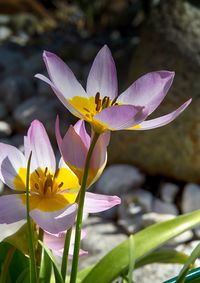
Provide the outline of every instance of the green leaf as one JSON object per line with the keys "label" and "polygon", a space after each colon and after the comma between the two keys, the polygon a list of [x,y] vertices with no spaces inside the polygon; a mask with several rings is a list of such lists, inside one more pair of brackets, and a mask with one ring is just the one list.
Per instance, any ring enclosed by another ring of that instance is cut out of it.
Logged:
{"label": "green leaf", "polygon": [[[155,224],[139,232],[134,235],[135,247],[135,255],[136,263],[143,257],[151,252],[171,239],[186,231],[192,228],[200,223],[200,210],[197,210],[188,214],[182,215],[170,220],[161,223]],[[109,283],[116,278],[128,268],[129,262],[129,255],[128,251],[129,245],[129,240],[126,240],[112,250],[96,264],[92,270],[88,273],[82,281],[82,283]]]}
{"label": "green leaf", "polygon": [[175,250],[168,249],[164,250],[161,250],[153,252],[149,254],[137,261],[138,262],[134,265],[136,269],[148,264],[157,263],[169,263],[184,264],[187,260],[189,257],[189,256],[182,252],[177,251]]}
{"label": "green leaf", "polygon": [[16,282],[16,280],[21,273],[29,266],[29,262],[27,257],[26,257],[18,250],[14,247],[8,243],[4,242],[1,242],[0,245],[0,270],[1,268],[0,282]]}
{"label": "green leaf", "polygon": [[[200,267],[190,270],[188,274],[185,278],[184,283],[199,283],[200,281]],[[162,283],[174,283],[178,282],[176,281],[178,277],[173,277],[175,278],[172,278]]]}
{"label": "green leaf", "polygon": [[132,283],[133,271],[135,263],[135,259],[134,254],[135,248],[134,237],[135,236],[131,235],[129,237],[129,263],[128,278],[128,283]]}
{"label": "green leaf", "polygon": [[199,257],[200,253],[200,244],[198,244],[195,249],[194,249],[186,262],[183,267],[179,274],[178,278],[177,279],[177,283],[182,283],[184,282],[184,278],[185,278],[188,272],[192,267],[192,266],[197,258]]}
{"label": "green leaf", "polygon": [[46,253],[46,254],[49,258],[52,263],[54,271],[55,278],[55,282],[58,283],[64,283],[56,261],[54,257],[51,252],[45,244],[39,240],[38,243],[39,241],[39,243],[43,248]]}
{"label": "green leaf", "polygon": [[30,283],[29,268],[25,268],[27,269],[24,269],[17,279],[16,283]]}
{"label": "green leaf", "polygon": [[39,283],[49,283],[51,278],[52,269],[52,265],[50,257],[48,255],[44,249],[43,249],[42,253],[42,257],[40,270],[39,277]]}

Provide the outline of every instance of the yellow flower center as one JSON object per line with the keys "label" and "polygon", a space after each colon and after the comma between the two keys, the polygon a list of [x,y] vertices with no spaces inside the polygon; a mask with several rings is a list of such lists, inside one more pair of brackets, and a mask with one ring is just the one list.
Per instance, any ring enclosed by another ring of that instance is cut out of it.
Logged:
{"label": "yellow flower center", "polygon": [[103,132],[107,129],[107,125],[98,121],[93,117],[104,109],[111,106],[118,105],[118,103],[116,103],[116,97],[112,102],[110,98],[106,96],[102,99],[100,98],[100,94],[101,93],[97,92],[95,97],[90,97],[90,98],[75,96],[70,100],[68,100],[69,103],[83,115],[85,120],[93,125],[94,130],[99,133]]}
{"label": "yellow flower center", "polygon": [[[30,174],[30,189],[29,187],[30,195],[30,210],[35,209],[39,209],[48,212],[62,209],[68,204],[75,203],[76,199],[80,185],[79,186],[78,177],[69,170],[65,168],[61,168],[54,174],[48,170],[47,166],[45,169],[39,168]],[[26,176],[27,168],[20,168],[18,173],[14,180],[14,185],[17,190],[25,190]],[[21,195],[22,202],[25,204],[26,202],[26,195]]]}

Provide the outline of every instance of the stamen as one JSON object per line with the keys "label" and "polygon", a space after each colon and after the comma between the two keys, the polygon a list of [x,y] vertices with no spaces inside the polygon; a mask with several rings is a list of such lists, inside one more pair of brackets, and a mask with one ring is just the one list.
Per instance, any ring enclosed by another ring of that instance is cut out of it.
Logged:
{"label": "stamen", "polygon": [[85,107],[83,108],[86,112],[90,113],[90,111],[86,108]]}
{"label": "stamen", "polygon": [[52,177],[49,173],[47,177],[47,178],[44,184],[44,193],[45,195],[47,191],[49,187],[50,187],[50,188],[52,192],[52,186],[53,184]]}
{"label": "stamen", "polygon": [[45,177],[48,171],[48,168],[46,166],[44,173]]}
{"label": "stamen", "polygon": [[40,177],[39,173],[36,169],[35,171],[38,177]]}
{"label": "stamen", "polygon": [[62,181],[58,186],[58,188],[61,188],[64,184]]}
{"label": "stamen", "polygon": [[96,102],[96,111],[100,111],[101,107],[101,100],[98,100],[97,104]]}
{"label": "stamen", "polygon": [[116,105],[118,105],[118,103],[116,103],[118,97],[116,96],[113,100],[111,104],[111,106]]}
{"label": "stamen", "polygon": [[100,99],[100,93],[98,91],[95,96],[95,104],[99,104],[98,103]]}
{"label": "stamen", "polygon": [[110,99],[109,97],[105,96],[102,101],[102,107],[103,109],[108,107]]}
{"label": "stamen", "polygon": [[34,185],[34,187],[38,190],[39,190],[39,186],[36,182]]}

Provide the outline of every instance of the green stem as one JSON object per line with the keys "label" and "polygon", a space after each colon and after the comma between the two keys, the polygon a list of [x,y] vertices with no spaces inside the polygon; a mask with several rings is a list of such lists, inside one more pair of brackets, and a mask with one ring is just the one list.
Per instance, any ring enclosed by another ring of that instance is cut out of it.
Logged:
{"label": "green stem", "polygon": [[26,183],[26,214],[28,233],[28,242],[30,258],[29,262],[30,270],[30,283],[36,283],[37,281],[37,271],[35,255],[34,246],[33,228],[30,216],[29,215],[30,208],[29,197],[29,188],[30,170],[30,166],[32,154],[32,152],[31,152],[29,157],[27,166]]}
{"label": "green stem", "polygon": [[64,248],[61,267],[61,272],[63,279],[64,280],[65,280],[67,269],[68,254],[69,252],[70,243],[72,231],[72,228],[71,228],[67,231],[65,239]]}
{"label": "green stem", "polygon": [[13,256],[16,249],[16,248],[11,246],[9,249],[3,264],[0,278],[0,282],[2,283],[6,283],[7,281],[7,277],[9,273],[8,270],[9,272],[9,266],[11,262]]}
{"label": "green stem", "polygon": [[83,211],[85,195],[86,188],[87,184],[87,180],[90,167],[90,163],[93,151],[96,143],[99,137],[99,133],[95,133],[93,137],[93,139],[90,145],[86,159],[82,182],[80,190],[78,208],[76,225],[75,242],[73,256],[72,266],[70,279],[70,283],[75,283],[76,281],[78,266],[79,252],[80,248],[81,236],[82,220],[83,216]]}
{"label": "green stem", "polygon": [[[37,247],[36,254],[36,262],[37,262],[40,267],[41,265],[41,259],[42,251],[43,249],[41,245],[39,245],[39,242]],[[43,238],[44,232],[40,227],[39,230],[38,240],[43,241]]]}

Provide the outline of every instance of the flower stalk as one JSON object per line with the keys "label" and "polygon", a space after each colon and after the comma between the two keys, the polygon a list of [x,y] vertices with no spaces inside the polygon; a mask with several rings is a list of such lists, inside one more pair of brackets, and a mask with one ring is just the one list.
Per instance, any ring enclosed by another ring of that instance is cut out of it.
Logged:
{"label": "flower stalk", "polygon": [[65,237],[64,248],[62,260],[61,269],[61,274],[63,278],[63,280],[65,280],[67,269],[68,254],[69,252],[70,243],[72,231],[72,228],[70,228],[67,232]]}
{"label": "flower stalk", "polygon": [[70,279],[70,283],[75,283],[76,281],[78,265],[79,254],[81,237],[82,220],[83,216],[83,212],[85,195],[87,182],[88,174],[89,174],[90,164],[91,159],[94,148],[100,135],[101,134],[95,133],[91,142],[86,159],[85,164],[85,165],[80,192],[78,202],[78,208],[76,225],[75,240],[74,250],[73,257],[71,273]]}
{"label": "flower stalk", "polygon": [[36,283],[37,281],[37,273],[36,260],[35,256],[34,245],[33,228],[31,219],[29,215],[30,208],[29,197],[29,185],[30,169],[30,165],[31,163],[32,151],[29,156],[27,167],[26,180],[26,214],[28,233],[28,244],[29,248],[30,264],[29,262],[30,270],[30,283]]}

